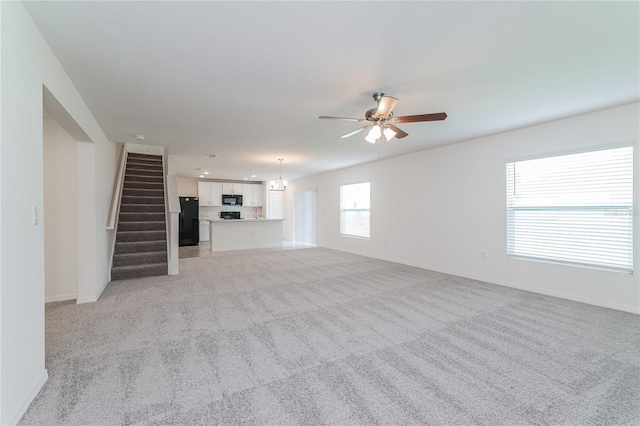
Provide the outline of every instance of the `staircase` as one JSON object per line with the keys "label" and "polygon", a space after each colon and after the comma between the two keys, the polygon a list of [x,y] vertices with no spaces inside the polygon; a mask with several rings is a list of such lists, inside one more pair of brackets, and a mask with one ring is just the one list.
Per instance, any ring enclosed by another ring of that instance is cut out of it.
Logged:
{"label": "staircase", "polygon": [[111,277],[112,281],[135,278],[163,275],[168,275],[167,252],[163,167],[161,156],[128,153],[117,230]]}

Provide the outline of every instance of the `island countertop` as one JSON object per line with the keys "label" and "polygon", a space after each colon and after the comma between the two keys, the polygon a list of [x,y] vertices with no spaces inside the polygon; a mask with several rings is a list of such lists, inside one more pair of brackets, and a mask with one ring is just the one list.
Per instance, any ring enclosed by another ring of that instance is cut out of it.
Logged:
{"label": "island countertop", "polygon": [[246,218],[244,219],[207,219],[210,224],[209,231],[211,248],[211,252],[235,250],[261,248],[282,247],[283,231],[282,223],[285,219],[264,219]]}
{"label": "island countertop", "polygon": [[261,222],[280,221],[282,221],[285,219],[280,219],[254,218],[243,218],[239,219],[203,219],[212,222],[217,222],[215,223],[224,222],[242,222],[246,221]]}

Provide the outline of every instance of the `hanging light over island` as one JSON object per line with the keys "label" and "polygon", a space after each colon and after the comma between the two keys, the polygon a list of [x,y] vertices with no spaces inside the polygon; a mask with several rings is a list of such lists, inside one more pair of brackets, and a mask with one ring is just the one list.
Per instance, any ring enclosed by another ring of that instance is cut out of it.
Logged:
{"label": "hanging light over island", "polygon": [[284,191],[289,183],[287,181],[282,179],[282,161],[285,159],[279,158],[278,160],[280,163],[280,176],[278,180],[271,180],[270,183],[270,189],[273,191]]}

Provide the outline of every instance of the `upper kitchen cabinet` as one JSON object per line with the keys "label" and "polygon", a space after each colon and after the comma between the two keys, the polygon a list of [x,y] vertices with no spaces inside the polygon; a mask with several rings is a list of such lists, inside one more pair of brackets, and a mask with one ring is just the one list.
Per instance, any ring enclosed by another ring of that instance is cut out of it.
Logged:
{"label": "upper kitchen cabinet", "polygon": [[210,182],[202,182],[198,181],[198,188],[199,206],[212,206],[211,201],[212,203],[211,197]]}
{"label": "upper kitchen cabinet", "polygon": [[200,200],[200,206],[222,206],[222,196],[223,190],[221,182],[198,182],[198,196]]}
{"label": "upper kitchen cabinet", "polygon": [[220,206],[222,205],[223,183],[219,182],[211,182],[210,192],[212,201],[212,206]]}
{"label": "upper kitchen cabinet", "polygon": [[233,183],[223,182],[222,185],[222,194],[231,195],[243,195],[243,184],[237,183]]}
{"label": "upper kitchen cabinet", "polygon": [[243,206],[254,207],[259,207],[263,205],[263,196],[262,191],[263,185],[259,184],[243,184]]}

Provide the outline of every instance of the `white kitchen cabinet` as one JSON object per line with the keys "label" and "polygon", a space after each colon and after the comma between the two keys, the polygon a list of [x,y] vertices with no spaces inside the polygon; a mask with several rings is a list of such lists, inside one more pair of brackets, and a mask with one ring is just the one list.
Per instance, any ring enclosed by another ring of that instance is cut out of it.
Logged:
{"label": "white kitchen cabinet", "polygon": [[222,193],[228,195],[243,195],[243,184],[237,183],[223,182],[222,185]]}
{"label": "white kitchen cabinet", "polygon": [[253,184],[243,184],[243,206],[247,207],[255,205],[253,203]]}
{"label": "white kitchen cabinet", "polygon": [[210,182],[202,182],[198,181],[198,188],[199,206],[212,206],[211,191],[211,187]]}
{"label": "white kitchen cabinet", "polygon": [[264,196],[263,185],[261,184],[254,184],[253,187],[253,196],[254,206],[263,206],[263,200]]}
{"label": "white kitchen cabinet", "polygon": [[205,243],[210,241],[210,231],[209,233],[210,226],[210,222],[208,221],[202,220],[200,221],[199,230],[199,234],[200,232],[199,239],[200,243]]}
{"label": "white kitchen cabinet", "polygon": [[223,184],[220,182],[198,182],[198,188],[199,206],[222,206],[222,188]]}
{"label": "white kitchen cabinet", "polygon": [[261,184],[243,184],[243,206],[252,207],[258,207],[263,205],[262,186]]}
{"label": "white kitchen cabinet", "polygon": [[222,204],[223,184],[220,182],[211,182],[210,189],[210,195],[212,204],[210,205],[215,206],[221,206]]}

